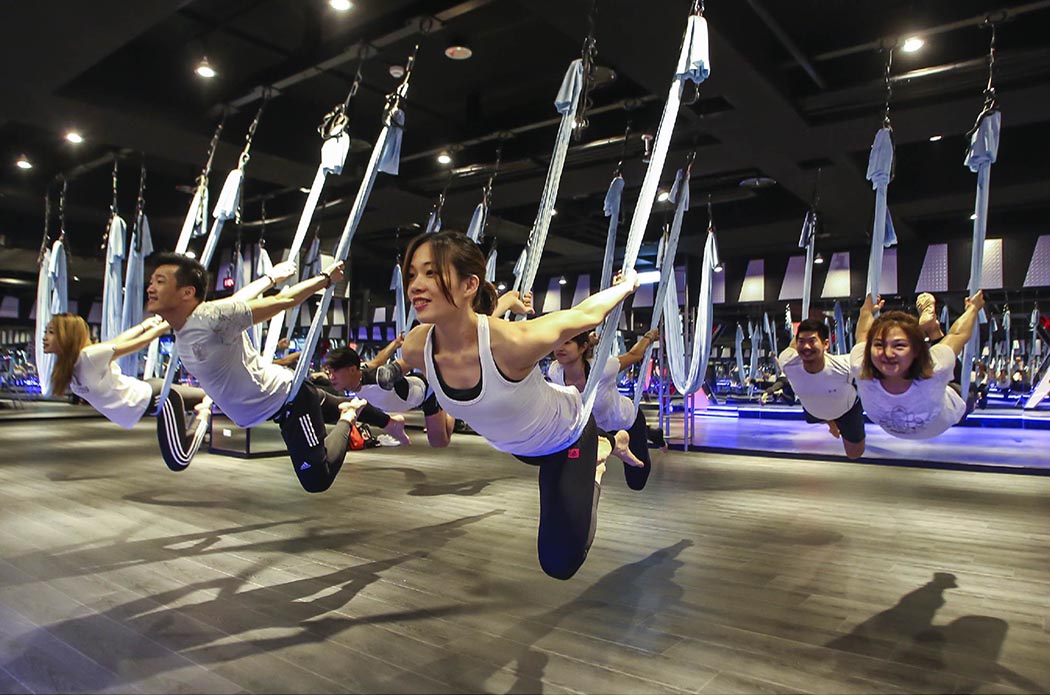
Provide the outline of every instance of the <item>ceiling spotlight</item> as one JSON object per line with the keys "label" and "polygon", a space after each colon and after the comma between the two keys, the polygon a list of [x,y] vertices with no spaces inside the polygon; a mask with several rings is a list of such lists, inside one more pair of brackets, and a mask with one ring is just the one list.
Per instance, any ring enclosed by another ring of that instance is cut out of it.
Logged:
{"label": "ceiling spotlight", "polygon": [[81,134],[75,131],[70,131],[66,133],[65,138],[68,142],[75,144],[79,144],[83,142],[84,138]]}
{"label": "ceiling spotlight", "polygon": [[713,268],[714,272],[719,273],[723,272],[724,268],[724,264],[720,262]]}
{"label": "ceiling spotlight", "polygon": [[19,168],[25,170],[33,169],[33,165],[23,153],[14,164]]}
{"label": "ceiling spotlight", "polygon": [[975,220],[977,219],[977,215],[976,213],[972,213],[969,219],[971,220]]}
{"label": "ceiling spotlight", "polygon": [[929,137],[929,141],[932,142],[937,142],[941,140],[943,136],[938,134],[937,135],[933,135]]}
{"label": "ceiling spotlight", "polygon": [[195,69],[195,73],[200,77],[208,79],[213,78],[218,74],[210,64],[206,56],[203,56]]}
{"label": "ceiling spotlight", "polygon": [[563,286],[567,284],[567,280],[565,276],[561,276],[558,281],[559,285]]}
{"label": "ceiling spotlight", "polygon": [[452,160],[451,154],[446,150],[442,150],[437,156],[437,160],[439,164],[446,165],[451,164]]}
{"label": "ceiling spotlight", "polygon": [[921,38],[917,36],[913,36],[905,39],[901,47],[901,50],[907,53],[913,53],[921,49],[924,45],[925,41]]}
{"label": "ceiling spotlight", "polygon": [[497,286],[497,290],[501,292],[505,291],[507,286],[504,282],[500,282]]}
{"label": "ceiling spotlight", "polygon": [[399,79],[403,77],[405,73],[405,68],[400,65],[391,65],[388,69],[389,74],[395,79]]}
{"label": "ceiling spotlight", "polygon": [[556,216],[558,213],[557,209],[552,209],[551,214],[552,216]]}
{"label": "ceiling spotlight", "polygon": [[459,44],[455,44],[447,47],[444,51],[444,55],[451,60],[460,61],[466,60],[472,57],[473,53],[472,49],[465,45]]}
{"label": "ceiling spotlight", "polygon": [[817,253],[814,259],[814,264],[823,264],[824,262],[824,258],[821,253]]}
{"label": "ceiling spotlight", "polygon": [[667,202],[670,195],[668,191],[660,191],[657,196],[658,202]]}
{"label": "ceiling spotlight", "polygon": [[192,259],[196,258],[196,254],[195,252],[191,250],[187,250],[185,254],[185,256]]}
{"label": "ceiling spotlight", "polygon": [[333,9],[337,11],[349,11],[352,7],[352,3],[348,0],[329,0],[329,6]]}

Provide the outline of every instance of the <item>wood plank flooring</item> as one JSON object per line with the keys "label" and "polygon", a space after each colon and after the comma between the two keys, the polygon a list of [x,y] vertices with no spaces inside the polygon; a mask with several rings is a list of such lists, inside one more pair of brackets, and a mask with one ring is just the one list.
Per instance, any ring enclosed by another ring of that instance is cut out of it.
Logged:
{"label": "wood plank flooring", "polygon": [[101,419],[0,423],[0,693],[260,693],[597,693],[1046,693],[1050,683],[1050,478],[681,452],[655,453],[656,467],[645,492],[627,490],[617,461],[604,479],[597,538],[584,568],[568,583],[549,579],[538,568],[535,546],[537,507],[535,470],[488,448],[478,437],[457,436],[448,450],[430,450],[416,431],[417,446],[353,452],[332,490],[317,496],[300,491],[286,458],[243,460],[203,454],[181,475],[168,472],[157,453],[152,422],[125,433]]}

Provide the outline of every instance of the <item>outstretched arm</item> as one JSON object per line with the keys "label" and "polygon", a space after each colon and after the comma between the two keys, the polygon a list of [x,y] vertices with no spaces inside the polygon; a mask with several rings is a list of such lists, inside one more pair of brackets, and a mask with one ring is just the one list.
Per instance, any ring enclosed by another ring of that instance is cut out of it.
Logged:
{"label": "outstretched arm", "polygon": [[523,299],[517,290],[510,290],[499,297],[496,306],[490,315],[502,318],[508,311],[515,314],[526,315],[530,315],[535,313],[532,303],[533,293],[528,291]]}
{"label": "outstretched arm", "polygon": [[659,339],[659,329],[652,329],[641,336],[627,353],[618,356],[619,364],[619,370],[621,371],[641,361],[644,357],[646,351],[650,345]]}
{"label": "outstretched arm", "polygon": [[571,309],[553,312],[528,322],[501,322],[513,347],[504,357],[505,365],[515,371],[525,371],[530,369],[557,346],[576,335],[594,328],[621,302],[636,290],[638,282],[637,275],[632,269],[626,276],[618,278],[616,284],[587,298]]}
{"label": "outstretched arm", "polygon": [[222,301],[249,301],[257,297],[267,290],[278,285],[296,273],[296,265],[294,261],[285,261],[274,266],[270,272],[250,283],[229,297]]}
{"label": "outstretched arm", "polygon": [[[861,308],[856,330],[856,343],[865,342],[871,327],[874,321],[874,312],[875,308],[873,304],[871,295],[868,294]],[[877,307],[880,311],[885,302],[880,298]]]}
{"label": "outstretched arm", "polygon": [[153,316],[138,325],[120,334],[106,343],[114,347],[114,359],[136,352],[146,347],[154,340],[167,333],[170,328],[168,323],[157,316]]}
{"label": "outstretched arm", "polygon": [[965,346],[971,338],[980,311],[984,306],[983,291],[978,291],[973,297],[967,298],[965,311],[952,325],[948,333],[939,343],[951,347],[957,356],[961,354]]}
{"label": "outstretched arm", "polygon": [[401,334],[382,349],[377,354],[372,360],[365,362],[363,366],[367,368],[376,368],[389,362],[396,352],[402,345],[404,341],[404,334]]}
{"label": "outstretched arm", "polygon": [[283,289],[275,295],[249,300],[248,304],[252,314],[253,323],[259,323],[299,304],[318,291],[324,289],[341,280],[343,276],[343,262],[339,261],[333,264],[316,276],[307,279],[297,284]]}

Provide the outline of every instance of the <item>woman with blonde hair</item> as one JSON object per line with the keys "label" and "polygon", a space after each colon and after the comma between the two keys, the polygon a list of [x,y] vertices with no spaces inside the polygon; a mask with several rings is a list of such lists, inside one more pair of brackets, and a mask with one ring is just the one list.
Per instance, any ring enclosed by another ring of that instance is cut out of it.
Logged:
{"label": "woman with blonde hair", "polygon": [[959,384],[952,381],[957,359],[972,335],[980,310],[984,305],[983,292],[966,299],[966,310],[951,327],[948,334],[931,346],[916,317],[903,311],[888,311],[875,318],[872,296],[866,297],[857,326],[856,344],[850,354],[851,371],[856,379],[858,393],[869,418],[889,434],[903,439],[927,439],[938,435],[962,421],[973,408],[973,399],[961,393]]}
{"label": "woman with blonde hair", "polygon": [[[92,344],[88,324],[79,315],[60,313],[53,316],[47,327],[43,342],[44,353],[56,355],[56,360],[51,379],[52,394],[62,395],[69,391],[84,399],[108,419],[126,429],[132,428],[144,416],[157,410],[164,380],[154,379],[145,381],[122,374],[116,360],[120,357],[137,352],[168,331],[168,324],[155,316],[105,342]],[[207,429],[211,401],[201,389],[176,385],[171,390],[158,416],[157,425],[158,440],[165,463],[172,471],[182,471],[188,466],[202,443]],[[192,429],[188,429],[185,414],[188,409],[196,410],[198,417]]]}

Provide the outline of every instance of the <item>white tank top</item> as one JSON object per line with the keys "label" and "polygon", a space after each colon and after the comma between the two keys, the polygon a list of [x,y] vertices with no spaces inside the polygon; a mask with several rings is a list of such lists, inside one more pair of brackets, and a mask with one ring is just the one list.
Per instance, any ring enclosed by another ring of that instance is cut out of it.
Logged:
{"label": "white tank top", "polygon": [[495,448],[501,451],[521,456],[542,456],[563,450],[578,439],[587,422],[582,419],[583,412],[581,396],[575,388],[555,385],[545,381],[537,365],[521,382],[511,382],[500,373],[492,356],[487,315],[478,315],[478,342],[481,370],[481,390],[477,397],[467,401],[454,400],[446,392],[433,359],[433,328],[428,332],[424,350],[424,363],[438,402],[445,411],[466,422]]}
{"label": "white tank top", "polygon": [[[598,428],[610,433],[631,428],[637,416],[633,400],[620,394],[616,385],[619,369],[619,359],[612,356],[607,359],[601,374],[595,374],[593,362],[590,363],[589,378],[600,378],[601,382],[598,386],[592,411]],[[556,385],[564,385],[565,381],[563,367],[556,361],[552,361],[548,367],[547,376]]]}

